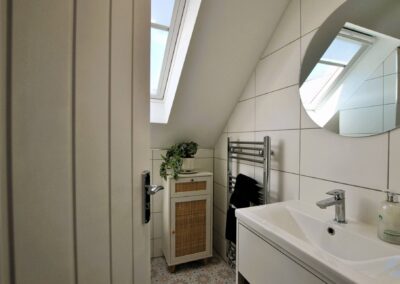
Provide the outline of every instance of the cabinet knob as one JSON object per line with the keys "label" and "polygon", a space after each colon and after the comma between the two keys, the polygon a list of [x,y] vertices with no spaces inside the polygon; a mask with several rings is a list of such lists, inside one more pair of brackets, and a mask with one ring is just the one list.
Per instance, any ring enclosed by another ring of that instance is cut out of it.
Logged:
{"label": "cabinet knob", "polygon": [[175,230],[174,231],[173,229],[172,234],[175,234]]}
{"label": "cabinet knob", "polygon": [[194,179],[191,179],[191,182],[194,182]]}

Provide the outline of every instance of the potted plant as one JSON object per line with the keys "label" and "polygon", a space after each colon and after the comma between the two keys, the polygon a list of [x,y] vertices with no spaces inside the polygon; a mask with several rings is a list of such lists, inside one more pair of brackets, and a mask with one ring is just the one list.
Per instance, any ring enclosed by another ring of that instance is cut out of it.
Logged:
{"label": "potted plant", "polygon": [[194,170],[194,156],[197,152],[198,144],[192,141],[189,142],[184,142],[176,144],[167,149],[167,152],[165,156],[162,156],[163,161],[160,167],[160,176],[165,179],[166,179],[168,175],[172,175],[176,180],[179,174],[183,171],[189,172]]}

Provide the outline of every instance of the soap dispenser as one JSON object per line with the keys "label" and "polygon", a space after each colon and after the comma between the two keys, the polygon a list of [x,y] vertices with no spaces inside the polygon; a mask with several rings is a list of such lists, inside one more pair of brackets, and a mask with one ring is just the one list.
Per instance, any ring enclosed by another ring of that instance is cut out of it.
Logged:
{"label": "soap dispenser", "polygon": [[398,195],[394,193],[387,192],[387,199],[381,203],[381,204],[378,216],[378,237],[384,241],[395,244],[400,244],[400,204],[398,200]]}

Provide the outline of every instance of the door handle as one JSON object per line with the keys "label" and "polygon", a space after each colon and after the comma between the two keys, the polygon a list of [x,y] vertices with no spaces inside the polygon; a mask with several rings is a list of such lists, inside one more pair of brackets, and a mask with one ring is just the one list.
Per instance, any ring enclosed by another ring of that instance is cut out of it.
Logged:
{"label": "door handle", "polygon": [[156,194],[159,191],[164,189],[164,187],[163,186],[155,185],[147,185],[145,186],[147,191],[146,192],[147,194],[152,195]]}
{"label": "door handle", "polygon": [[150,182],[150,171],[145,171],[143,172],[142,173],[142,180],[143,200],[143,223],[146,223],[145,224],[149,222],[151,218],[151,195],[155,194],[159,191],[164,189],[164,187],[163,186],[155,185],[151,185]]}

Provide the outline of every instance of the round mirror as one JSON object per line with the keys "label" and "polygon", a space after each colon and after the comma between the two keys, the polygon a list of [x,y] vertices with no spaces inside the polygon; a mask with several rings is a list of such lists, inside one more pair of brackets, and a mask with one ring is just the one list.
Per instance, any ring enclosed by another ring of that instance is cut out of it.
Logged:
{"label": "round mirror", "polygon": [[303,106],[310,118],[321,127],[344,136],[360,137],[379,134],[393,129],[400,126],[400,110],[398,102],[399,87],[400,35],[400,0],[348,0],[341,6],[327,19],[314,36],[306,52],[302,65],[300,77],[300,95]]}

